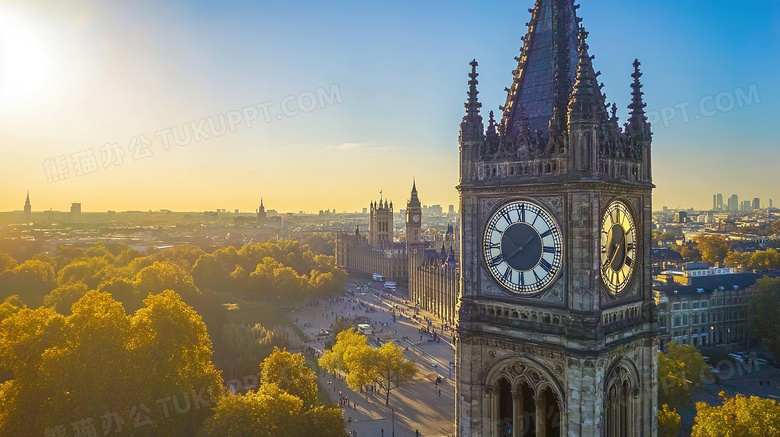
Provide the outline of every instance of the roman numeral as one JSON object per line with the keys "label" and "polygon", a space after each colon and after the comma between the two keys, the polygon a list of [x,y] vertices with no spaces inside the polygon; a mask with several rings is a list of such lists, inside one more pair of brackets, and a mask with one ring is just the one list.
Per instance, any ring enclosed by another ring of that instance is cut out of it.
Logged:
{"label": "roman numeral", "polygon": [[545,253],[549,253],[553,254],[556,253],[556,248],[553,246],[544,246],[543,251]]}
{"label": "roman numeral", "polygon": [[540,265],[546,272],[550,272],[551,269],[552,271],[553,266],[546,260],[541,258]]}
{"label": "roman numeral", "polygon": [[507,282],[511,282],[512,274],[512,269],[508,268],[507,268],[503,275],[504,280]]}
{"label": "roman numeral", "polygon": [[510,219],[509,211],[505,209],[502,209],[500,213],[502,218],[504,218],[504,219],[507,223],[512,224],[511,217]]}
{"label": "roman numeral", "polygon": [[525,204],[520,204],[519,211],[518,210],[519,221],[524,222],[525,222]]}
{"label": "roman numeral", "polygon": [[535,270],[531,271],[533,272],[535,278],[535,282],[539,282],[541,278],[538,275]]}
{"label": "roman numeral", "polygon": [[523,286],[525,285],[524,274],[525,273],[521,271],[520,273],[519,271],[520,281],[520,285]]}
{"label": "roman numeral", "polygon": [[550,235],[554,232],[552,229],[548,229],[548,230],[541,234],[541,238],[545,238]]}
{"label": "roman numeral", "polygon": [[627,243],[626,246],[626,250],[629,251],[633,251],[634,249],[634,244],[633,242],[631,243]]}
{"label": "roman numeral", "polygon": [[502,253],[491,259],[490,265],[494,267],[500,264],[504,261]]}
{"label": "roman numeral", "polygon": [[489,242],[488,249],[500,249],[500,243],[495,243]]}
{"label": "roman numeral", "polygon": [[601,252],[602,254],[606,254],[607,253],[607,249],[606,245],[602,245],[601,248]]}
{"label": "roman numeral", "polygon": [[633,261],[630,257],[626,257],[625,262],[626,265],[630,267],[632,265]]}

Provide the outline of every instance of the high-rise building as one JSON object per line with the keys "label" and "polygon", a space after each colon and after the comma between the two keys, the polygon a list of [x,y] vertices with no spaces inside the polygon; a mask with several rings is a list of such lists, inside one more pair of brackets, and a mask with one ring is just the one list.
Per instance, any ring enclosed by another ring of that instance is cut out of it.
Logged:
{"label": "high-rise building", "polygon": [[657,429],[657,312],[653,297],[651,269],[651,131],[644,110],[640,63],[634,62],[630,113],[623,131],[614,106],[608,107],[594,71],[584,28],[580,27],[573,0],[536,0],[513,78],[497,121],[491,111],[485,129],[478,99],[476,61],[472,61],[465,115],[460,127],[460,197],[461,269],[456,346],[456,436],[513,436],[517,430],[531,430],[535,436],[652,436]]}
{"label": "high-rise building", "polygon": [[751,211],[752,209],[752,204],[750,200],[746,200],[742,202],[741,207],[740,209],[743,211]]}
{"label": "high-rise building", "polygon": [[70,210],[71,219],[74,220],[79,220],[81,217],[82,208],[81,203],[72,203]]}
{"label": "high-rise building", "polygon": [[25,220],[29,220],[31,215],[31,206],[29,194],[28,190],[26,200],[24,206],[24,212]]}
{"label": "high-rise building", "polygon": [[759,210],[760,208],[760,199],[758,198],[754,198],[752,204],[752,209],[755,210]]}
{"label": "high-rise building", "polygon": [[739,200],[737,195],[733,194],[728,200],[728,211],[738,211],[739,207]]}
{"label": "high-rise building", "polygon": [[448,215],[452,215],[455,214],[455,206],[451,204],[452,205],[448,205]]}
{"label": "high-rise building", "polygon": [[721,195],[720,193],[716,195],[717,199],[716,200],[716,209],[722,210],[724,209],[723,198],[722,193]]}

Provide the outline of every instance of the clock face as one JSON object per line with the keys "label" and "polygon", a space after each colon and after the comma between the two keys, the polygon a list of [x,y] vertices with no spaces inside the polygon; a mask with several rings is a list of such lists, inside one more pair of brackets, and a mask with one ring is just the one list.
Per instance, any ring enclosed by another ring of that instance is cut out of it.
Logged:
{"label": "clock face", "polygon": [[420,216],[416,214],[413,214],[411,218],[414,223],[415,221],[415,223],[420,221]]}
{"label": "clock face", "polygon": [[553,216],[542,208],[531,202],[519,201],[503,205],[491,215],[485,230],[483,245],[486,266],[497,281],[512,292],[526,294],[539,292],[549,285],[561,269],[563,250],[561,233]]}
{"label": "clock face", "polygon": [[616,294],[622,292],[628,284],[632,276],[637,259],[637,244],[636,227],[630,211],[624,203],[615,200],[609,206],[603,216],[601,230],[601,276],[606,287],[611,293]]}

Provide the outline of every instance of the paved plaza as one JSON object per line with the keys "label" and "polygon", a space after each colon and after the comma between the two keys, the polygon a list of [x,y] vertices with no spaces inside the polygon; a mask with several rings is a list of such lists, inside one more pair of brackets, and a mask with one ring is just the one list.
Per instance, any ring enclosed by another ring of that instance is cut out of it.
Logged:
{"label": "paved plaza", "polygon": [[[327,388],[333,402],[342,401],[345,417],[348,421],[348,430],[360,437],[393,437],[393,429],[397,437],[415,436],[417,430],[421,436],[454,436],[454,373],[449,364],[455,360],[451,334],[445,329],[443,334],[441,322],[430,313],[408,306],[403,298],[405,291],[400,289],[392,295],[382,288],[382,283],[371,283],[371,290],[345,294],[342,298],[319,301],[319,305],[296,310],[291,316],[310,338],[315,339],[322,329],[328,329],[337,317],[368,317],[375,328],[375,333],[369,337],[375,347],[377,338],[382,342],[393,341],[400,347],[404,348],[404,356],[418,364],[419,372],[417,378],[390,392],[389,406],[385,406],[385,395],[382,391],[362,393],[350,389],[343,380],[343,376],[320,375],[321,385]],[[346,290],[357,290],[366,284],[367,280],[351,277]],[[314,341],[307,344],[322,353],[325,347],[322,342]],[[430,331],[421,333],[421,328]],[[435,337],[439,341],[428,341]]]}

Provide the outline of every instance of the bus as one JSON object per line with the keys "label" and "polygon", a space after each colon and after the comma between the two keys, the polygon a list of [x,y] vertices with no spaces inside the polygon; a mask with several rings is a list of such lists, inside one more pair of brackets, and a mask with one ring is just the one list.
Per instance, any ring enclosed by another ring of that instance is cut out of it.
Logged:
{"label": "bus", "polygon": [[382,282],[386,281],[384,276],[377,273],[374,273],[373,276],[373,281]]}
{"label": "bus", "polygon": [[396,283],[394,282],[389,281],[384,283],[384,287],[387,289],[395,291],[396,289]]}

